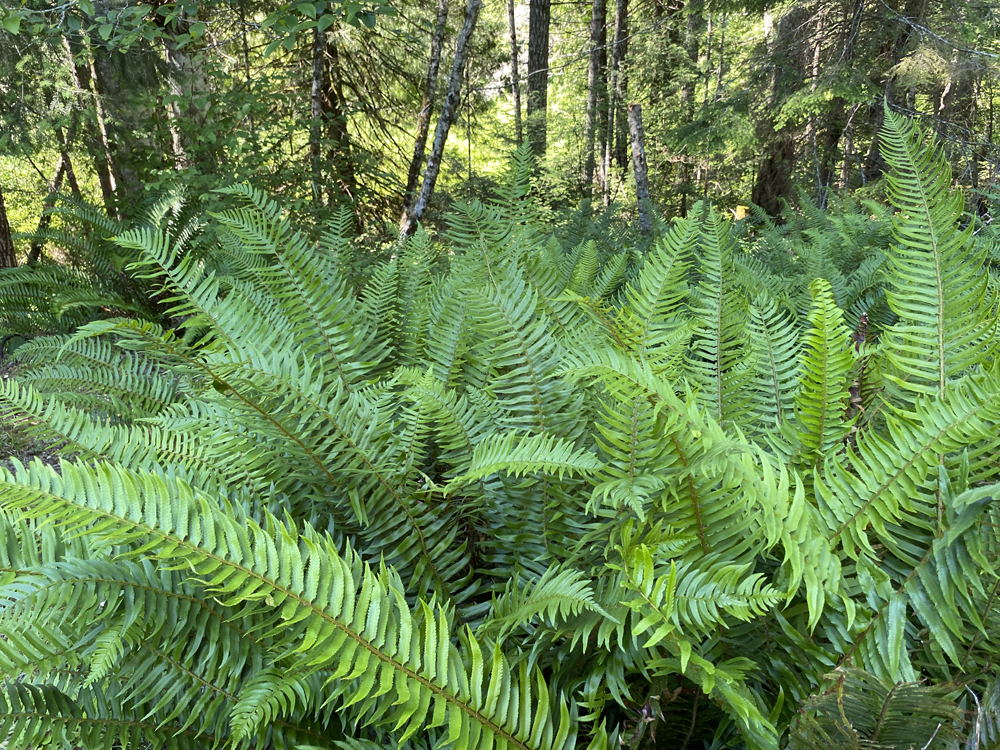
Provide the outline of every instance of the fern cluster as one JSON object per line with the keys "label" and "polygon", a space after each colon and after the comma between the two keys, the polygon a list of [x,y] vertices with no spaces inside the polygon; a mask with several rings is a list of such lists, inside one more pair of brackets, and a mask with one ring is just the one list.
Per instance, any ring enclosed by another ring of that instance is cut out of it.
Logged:
{"label": "fern cluster", "polygon": [[62,227],[19,237],[41,243],[49,243],[59,248],[56,259],[43,259],[40,263],[0,270],[0,337],[22,338],[40,335],[68,333],[89,322],[104,318],[125,316],[156,320],[162,318],[162,308],[158,303],[156,292],[126,270],[137,257],[112,240],[133,226],[157,227],[169,231],[189,244],[185,251],[197,252],[197,241],[204,224],[197,212],[197,205],[188,202],[179,190],[167,190],[143,201],[134,218],[118,219],[110,217],[102,210],[76,197],[59,195],[48,212],[62,219]]}
{"label": "fern cluster", "polygon": [[894,216],[846,211],[834,221],[811,209],[797,227],[764,227],[755,239],[704,204],[668,227],[648,249],[616,245],[613,226],[545,233],[529,196],[527,151],[516,152],[501,200],[460,206],[437,241],[421,230],[378,267],[358,296],[345,280],[341,231],[313,244],[265,195],[241,185],[227,191],[243,205],[217,214],[211,243],[148,224],[115,236],[179,327],[169,329],[140,316],[101,320],[23,345],[20,376],[0,385],[0,403],[75,456],[58,467],[16,464],[0,483],[0,736],[8,747],[415,747],[561,749],[630,746],[803,747],[945,747],[997,723],[997,539],[1000,379],[996,356],[997,303],[984,245],[967,230],[944,158],[915,127],[889,113],[886,135]]}

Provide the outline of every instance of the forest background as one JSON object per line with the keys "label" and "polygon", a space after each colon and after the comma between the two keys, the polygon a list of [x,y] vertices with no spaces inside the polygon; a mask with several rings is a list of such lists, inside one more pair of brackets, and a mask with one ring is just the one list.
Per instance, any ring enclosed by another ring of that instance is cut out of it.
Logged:
{"label": "forest background", "polygon": [[[209,190],[245,180],[272,194],[306,224],[325,219],[345,204],[356,217],[358,231],[374,244],[393,237],[431,171],[441,171],[415,215],[432,220],[455,199],[491,196],[509,153],[526,137],[537,160],[536,188],[552,212],[574,208],[584,198],[636,211],[626,107],[641,104],[651,199],[664,216],[684,216],[692,202],[706,196],[728,209],[754,204],[773,217],[801,191],[822,208],[830,191],[872,188],[885,168],[877,143],[885,98],[894,110],[923,117],[947,146],[957,184],[975,191],[993,183],[999,161],[993,139],[996,105],[998,27],[994,5],[977,2],[946,4],[925,0],[768,3],[725,0],[623,0],[499,2],[275,3],[241,0],[201,3],[3,2],[0,36],[0,188],[15,241],[0,256],[0,265],[38,257],[45,243],[25,235],[59,228],[60,218],[40,219],[50,190],[71,192],[126,218],[151,195],[180,187],[210,204],[225,200]],[[434,139],[445,120],[443,152],[435,154]],[[986,198],[973,191],[973,209]]]}

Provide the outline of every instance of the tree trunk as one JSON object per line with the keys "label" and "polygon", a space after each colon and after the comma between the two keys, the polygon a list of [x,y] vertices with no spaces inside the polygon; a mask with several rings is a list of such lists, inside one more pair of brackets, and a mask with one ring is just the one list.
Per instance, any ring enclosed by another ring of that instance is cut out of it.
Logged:
{"label": "tree trunk", "polygon": [[114,201],[114,193],[117,186],[113,171],[111,167],[112,160],[102,108],[92,84],[91,68],[89,62],[83,59],[87,54],[86,48],[78,41],[72,41],[67,34],[63,39],[64,46],[71,63],[70,67],[74,83],[83,110],[85,100],[93,99],[95,106],[94,111],[96,122],[96,129],[84,128],[89,135],[86,139],[86,146],[96,172],[105,208],[110,211]]}
{"label": "tree trunk", "polygon": [[[614,33],[608,90],[608,104],[605,147],[603,154],[602,181],[603,201],[606,207],[611,201],[612,166],[616,153],[616,149],[624,143],[620,134],[621,126],[626,126],[625,118],[621,117],[620,103],[624,101],[624,55],[626,50],[627,22],[627,0],[616,0]],[[620,157],[619,165],[623,164]]]}
{"label": "tree trunk", "polygon": [[806,28],[809,10],[802,5],[791,8],[778,22],[776,30],[771,22],[769,13],[765,16],[766,42],[772,70],[767,96],[756,126],[758,140],[762,144],[763,156],[758,169],[750,199],[772,217],[780,218],[783,200],[789,200],[794,194],[792,175],[796,158],[796,143],[794,134],[788,126],[777,132],[774,126],[775,113],[793,91],[797,90],[806,74],[800,51],[804,44],[799,31]]}
{"label": "tree trunk", "polygon": [[191,61],[187,49],[178,46],[176,37],[189,35],[189,25],[185,14],[182,10],[172,27],[162,38],[167,72],[167,83],[171,100],[169,104],[169,125],[175,169],[186,169],[190,164],[181,124],[183,117],[180,106],[180,102],[190,97],[190,90],[185,90],[184,79],[190,75]]}
{"label": "tree trunk", "polygon": [[[890,71],[900,62],[914,33],[913,24],[923,25],[926,14],[928,0],[906,0],[902,13],[899,19],[892,51],[892,65]],[[884,118],[883,100],[881,98],[871,104],[874,110],[874,131],[872,141],[864,164],[863,175],[866,182],[878,179],[884,172],[887,165],[881,153],[880,144],[880,136]],[[894,102],[891,72],[888,72],[885,77],[883,88],[884,99],[890,103]]]}
{"label": "tree trunk", "polygon": [[[980,215],[985,205],[984,196],[979,192],[980,184],[980,166],[982,155],[982,143],[975,143],[969,156],[969,164],[970,186],[972,190],[969,197],[969,211],[976,215]],[[974,77],[969,108],[969,116],[968,127],[969,131],[975,134],[979,107],[979,102],[982,92],[981,88],[982,80],[982,69],[978,68],[973,73]]]}
{"label": "tree trunk", "polygon": [[[822,176],[822,171],[818,149],[817,134],[818,125],[816,115],[811,113],[807,116],[806,133],[806,141],[813,153],[814,169],[817,182],[816,190],[817,200],[821,208],[825,203],[824,184]],[[822,45],[822,35],[824,20],[822,8],[818,13],[816,32],[813,40],[812,61],[810,73],[810,92],[814,93],[818,87],[819,82]]]}
{"label": "tree trunk", "polygon": [[[832,183],[840,141],[847,125],[847,104],[845,98],[837,96],[831,103],[823,141],[822,162],[820,173],[821,205],[825,204],[826,194]],[[859,33],[866,0],[854,0],[850,22],[847,27],[839,64],[852,67],[856,40]]]}
{"label": "tree trunk", "polygon": [[599,112],[599,103],[605,87],[603,58],[606,58],[606,7],[605,0],[592,0],[592,15],[590,31],[590,44],[588,75],[588,93],[585,126],[585,166],[583,184],[585,197],[590,198],[592,194],[595,166],[595,141],[600,117]]}
{"label": "tree trunk", "polygon": [[412,210],[403,216],[400,228],[401,236],[408,236],[414,232],[428,205],[433,192],[440,169],[445,145],[450,128],[457,115],[461,97],[462,75],[469,44],[483,4],[483,0],[469,0],[462,29],[457,40],[455,54],[448,89],[438,122],[422,185]]}
{"label": "tree trunk", "polygon": [[648,179],[648,173],[644,142],[641,111],[641,106],[635,102],[628,106],[628,121],[630,130],[632,158],[635,177],[639,222],[640,230],[644,233],[649,233],[653,227],[650,214],[651,203]]}
{"label": "tree trunk", "polygon": [[65,178],[71,192],[78,198],[81,196],[81,192],[69,153],[69,149],[75,138],[76,128],[76,114],[74,111],[71,121],[69,131],[64,135],[61,127],[55,127],[55,134],[60,146],[60,155],[65,171]]}
{"label": "tree trunk", "polygon": [[[684,47],[688,65],[681,87],[681,102],[683,122],[688,125],[694,120],[694,114],[696,86],[699,71],[700,43],[701,34],[704,23],[704,0],[688,0]],[[681,200],[680,215],[686,217],[688,196],[692,193],[690,156],[685,155],[681,163]]]}
{"label": "tree trunk", "polygon": [[323,98],[326,67],[325,63],[326,51],[325,34],[318,25],[313,28],[312,51],[312,69],[310,99],[310,133],[309,137],[310,165],[313,203],[318,207],[323,206],[323,181],[321,156],[323,128]]}
{"label": "tree trunk", "polygon": [[43,205],[43,210],[31,243],[27,265],[34,265],[40,258],[44,242],[43,236],[51,223],[51,215],[50,211],[54,205],[54,194],[58,192],[68,174],[72,174],[72,167],[69,161],[68,155],[65,150],[60,155],[50,187],[50,193]]}
{"label": "tree trunk", "polygon": [[521,115],[520,81],[519,72],[519,54],[516,31],[515,6],[515,0],[508,0],[508,15],[509,37],[511,52],[511,82],[513,98],[516,142],[519,146],[523,141],[523,129]]}
{"label": "tree trunk", "polygon": [[550,0],[529,0],[529,32],[527,86],[527,139],[536,158],[540,160],[545,155],[547,139],[546,115],[549,56]]}
{"label": "tree trunk", "polygon": [[413,156],[410,163],[404,195],[403,216],[412,210],[425,155],[430,122],[436,96],[436,88],[448,10],[447,0],[438,0],[436,19],[430,47],[430,56],[424,89],[421,109],[418,115],[417,126]]}
{"label": "tree trunk", "polygon": [[[322,113],[327,126],[327,137],[332,146],[327,154],[327,162],[335,170],[337,186],[342,196],[354,204],[357,193],[356,178],[348,122],[347,104],[343,91],[343,79],[341,70],[339,50],[333,38],[329,37],[326,44],[326,72],[322,100]],[[328,183],[328,205],[334,205],[337,201],[332,185]]]}
{"label": "tree trunk", "polygon": [[[99,43],[92,43],[90,61],[99,123],[102,129],[101,136],[108,154],[109,164],[119,196],[127,197],[141,195],[143,186],[133,166],[137,144],[134,135],[152,115],[152,111],[140,110],[135,101],[129,99],[131,88],[128,82],[122,80],[123,64],[128,64],[128,60]],[[106,102],[112,109],[113,117],[106,114]]]}
{"label": "tree trunk", "polygon": [[627,173],[629,162],[629,145],[630,137],[626,111],[624,105],[628,98],[628,67],[626,63],[628,55],[629,35],[628,6],[628,0],[616,0],[616,38],[615,51],[619,56],[618,73],[615,88],[618,105],[616,115],[617,126],[615,136],[615,158],[622,180]]}
{"label": "tree trunk", "polygon": [[725,40],[725,35],[728,17],[726,12],[722,12],[718,60],[716,72],[716,87],[714,101],[721,101],[724,70]]}
{"label": "tree trunk", "polygon": [[843,141],[843,154],[840,174],[838,185],[841,189],[846,189],[850,186],[852,159],[855,160],[854,143],[854,136],[855,128],[854,119],[861,106],[860,102],[852,107],[847,117],[843,129],[842,137]]}
{"label": "tree trunk", "polygon": [[17,265],[11,230],[8,219],[3,195],[2,186],[0,186],[0,268],[13,268]]}
{"label": "tree trunk", "polygon": [[[241,39],[246,90],[248,95],[253,96],[253,82],[251,74],[251,70],[248,39],[250,31],[250,26],[247,21],[245,3],[241,0],[236,0],[235,5],[237,10],[240,23],[240,35]],[[252,107],[249,112],[249,120],[250,136],[256,146],[256,135],[255,120]]]}

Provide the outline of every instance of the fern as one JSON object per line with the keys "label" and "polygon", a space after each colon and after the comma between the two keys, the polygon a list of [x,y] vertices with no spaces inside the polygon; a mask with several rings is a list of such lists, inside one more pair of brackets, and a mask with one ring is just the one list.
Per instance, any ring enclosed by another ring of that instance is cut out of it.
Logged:
{"label": "fern", "polygon": [[748,410],[745,385],[753,372],[746,365],[746,300],[739,290],[731,287],[734,244],[729,229],[710,206],[704,219],[699,239],[702,278],[700,283],[696,316],[700,325],[692,340],[692,356],[689,364],[692,380],[699,385],[699,396],[714,418],[721,422],[739,422]]}
{"label": "fern", "polygon": [[779,426],[793,413],[793,399],[799,377],[798,333],[793,319],[788,312],[779,308],[769,296],[761,296],[756,299],[749,309],[750,317],[749,326],[750,340],[755,366],[755,410],[760,420],[765,423],[772,421]]}
{"label": "fern", "polygon": [[[0,383],[0,413],[67,458],[59,467],[11,462],[0,483],[0,745],[203,748],[606,748],[708,742],[718,747],[914,746],[946,746],[996,733],[997,550],[1000,396],[987,242],[970,240],[937,152],[908,126],[889,118],[890,195],[898,211],[846,197],[826,213],[808,202],[753,231],[704,206],[650,237],[635,237],[614,207],[589,221],[585,206],[562,225],[545,226],[531,196],[530,156],[520,149],[494,201],[456,205],[441,236],[422,231],[387,254],[360,257],[346,212],[318,231],[299,229],[277,204],[247,185],[224,191],[224,210],[202,222],[188,204],[163,200],[136,224],[104,226],[130,289],[150,290],[155,314],[124,294],[116,317],[92,316],[90,305],[105,292],[80,275],[63,300],[65,330],[21,345],[15,372]],[[40,267],[45,306],[18,296],[23,323],[38,332],[58,317],[57,271]]]}
{"label": "fern", "polygon": [[[343,556],[308,527],[302,532],[269,516],[265,521],[275,536],[251,522],[240,528],[227,513],[184,484],[154,475],[142,476],[108,468],[96,470],[64,463],[58,473],[45,467],[17,468],[17,481],[0,494],[0,507],[28,512],[34,518],[56,512],[68,528],[94,524],[90,532],[113,544],[128,544],[144,538],[142,545],[162,560],[189,567],[223,606],[235,607],[240,617],[280,617],[285,623],[274,652],[307,670],[332,669],[333,694],[346,706],[356,705],[368,720],[395,724],[404,739],[426,726],[446,723],[449,742],[463,737],[467,746],[480,747],[500,739],[516,747],[563,747],[572,729],[568,707],[556,700],[550,713],[548,692],[543,681],[536,682],[537,703],[532,709],[532,675],[522,666],[515,679],[498,649],[489,657],[469,633],[465,637],[472,669],[465,666],[449,637],[452,627],[446,612],[423,605],[413,612],[402,596],[402,583],[392,571],[372,572],[349,548]],[[513,701],[524,700],[518,710],[498,715],[497,703],[505,708]],[[486,681],[487,658],[492,676]]]}
{"label": "fern", "polygon": [[803,375],[795,395],[796,432],[803,456],[812,462],[835,452],[851,424],[846,417],[848,393],[846,378],[854,363],[849,348],[850,334],[843,322],[843,315],[834,302],[830,286],[824,279],[816,279],[811,287],[814,299],[813,309],[810,315],[811,330],[804,336]]}
{"label": "fern", "polygon": [[857,670],[846,669],[827,675],[827,689],[818,697],[807,704],[792,733],[790,747],[819,749],[852,748],[868,745],[891,748],[949,748],[956,739],[955,724],[961,720],[961,711],[947,695],[955,689],[951,686],[932,687],[915,684],[885,684]]}
{"label": "fern", "polygon": [[960,230],[964,202],[960,193],[950,191],[951,172],[943,153],[913,126],[887,108],[885,136],[886,157],[894,168],[888,179],[889,194],[899,211],[893,223],[894,244],[890,257],[888,303],[899,319],[886,333],[890,362],[894,368],[891,380],[911,400],[920,393],[944,394],[947,382],[972,367],[985,361],[992,353],[995,324],[988,318],[996,302],[987,298],[987,275],[984,271],[985,256],[982,246],[972,241],[972,226]]}

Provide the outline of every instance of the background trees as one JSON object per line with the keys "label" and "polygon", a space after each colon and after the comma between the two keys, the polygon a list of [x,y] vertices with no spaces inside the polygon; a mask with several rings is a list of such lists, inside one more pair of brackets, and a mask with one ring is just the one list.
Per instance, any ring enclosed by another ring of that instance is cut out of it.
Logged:
{"label": "background trees", "polygon": [[538,159],[538,177],[552,208],[568,208],[589,195],[635,209],[635,188],[630,163],[627,107],[642,105],[652,199],[662,213],[683,215],[694,199],[709,195],[728,205],[756,203],[774,217],[802,190],[822,206],[831,190],[866,188],[884,172],[878,140],[883,98],[897,111],[928,118],[947,147],[959,183],[977,189],[992,182],[999,161],[992,141],[996,107],[998,32],[992,6],[970,2],[948,7],[930,0],[805,0],[777,3],[718,0],[597,0],[575,3],[529,0],[484,6],[452,81],[456,44],[466,8],[404,0],[275,3],[264,0],[195,3],[76,0],[60,5],[3,0],[0,36],[0,166],[19,259],[25,261],[32,243],[18,234],[36,230],[46,195],[55,185],[102,204],[119,217],[133,212],[143,194],[182,184],[201,194],[215,186],[248,179],[282,197],[295,213],[323,216],[348,205],[368,235],[390,237],[401,215],[412,213],[427,160],[427,143],[447,100],[454,123],[441,151],[438,189],[428,192],[427,221],[452,199],[491,190],[506,153],[525,137]]}

